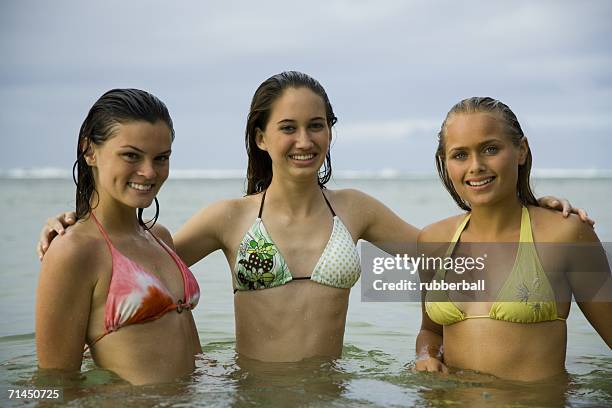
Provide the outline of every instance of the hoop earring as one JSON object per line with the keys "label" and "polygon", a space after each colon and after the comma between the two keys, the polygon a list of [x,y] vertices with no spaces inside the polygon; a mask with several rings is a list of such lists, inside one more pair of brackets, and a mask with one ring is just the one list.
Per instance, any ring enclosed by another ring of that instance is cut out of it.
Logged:
{"label": "hoop earring", "polygon": [[154,217],[150,220],[146,222],[145,223],[142,217],[144,210],[143,208],[138,208],[138,221],[141,226],[146,230],[150,230],[156,223],[159,215],[159,203],[157,197],[154,197],[154,200],[156,208]]}
{"label": "hoop earring", "polygon": [[255,183],[255,190],[256,192],[260,192],[264,190],[265,188],[265,184],[263,180],[260,180]]}

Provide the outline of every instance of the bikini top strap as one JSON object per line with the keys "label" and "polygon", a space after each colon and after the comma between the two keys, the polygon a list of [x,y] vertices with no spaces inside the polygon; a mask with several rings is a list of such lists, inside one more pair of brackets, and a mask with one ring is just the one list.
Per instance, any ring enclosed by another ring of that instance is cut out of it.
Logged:
{"label": "bikini top strap", "polygon": [[151,230],[147,229],[145,229],[146,232],[151,235],[158,244],[161,247],[165,250],[176,263],[177,261],[176,257],[178,257],[178,255],[161,239],[156,236]]}
{"label": "bikini top strap", "polygon": [[462,221],[456,230],[451,240],[445,256],[447,257],[452,255],[453,252],[456,245],[459,240],[461,235],[468,223],[471,215],[469,212]]}
{"label": "bikini top strap", "polygon": [[156,236],[151,230],[147,229],[146,228],[146,232],[150,234],[154,239],[165,251],[171,258],[177,266],[181,274],[183,282],[184,294],[184,299],[188,299],[187,290],[188,287],[186,271],[188,268],[186,265],[174,250],[161,239]]}
{"label": "bikini top strap", "polygon": [[527,207],[523,206],[522,209],[521,222],[519,243],[534,243],[533,237],[530,218],[529,212]]}
{"label": "bikini top strap", "polygon": [[258,216],[261,220],[263,208],[266,194],[267,190],[264,190],[263,192],[261,201],[259,211]]}
{"label": "bikini top strap", "polygon": [[327,198],[323,192],[323,190],[321,190],[325,201],[331,212],[334,217],[336,216],[336,214]]}
{"label": "bikini top strap", "polygon": [[109,247],[112,251],[113,246],[111,241],[107,233],[95,216],[93,212],[89,212],[92,218],[96,224],[99,230],[103,236]]}
{"label": "bikini top strap", "polygon": [[[472,214],[468,213],[459,225],[456,230],[450,242],[445,254],[445,258],[451,257],[453,253],[457,243],[459,240],[461,235],[468,223],[471,215]],[[444,279],[446,275],[446,271],[445,267],[440,269],[436,270],[435,275],[436,278],[440,277]]]}
{"label": "bikini top strap", "polygon": [[459,240],[462,233],[467,225],[468,222],[471,216],[471,213],[468,213],[462,221],[456,230],[451,240],[452,243],[457,243]]}

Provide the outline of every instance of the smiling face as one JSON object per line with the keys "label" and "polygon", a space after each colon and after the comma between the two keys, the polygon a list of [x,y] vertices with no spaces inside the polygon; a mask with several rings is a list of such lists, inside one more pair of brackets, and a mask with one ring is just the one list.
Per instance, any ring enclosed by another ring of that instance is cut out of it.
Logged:
{"label": "smiling face", "polygon": [[287,88],[273,104],[266,127],[257,131],[257,146],[268,153],[272,161],[273,175],[287,175],[291,177],[307,178],[312,177],[315,182],[319,170],[323,164],[331,142],[331,132],[326,119],[325,105],[322,98],[308,88],[303,87],[299,88]]}
{"label": "smiling face", "polygon": [[488,205],[507,199],[517,199],[518,166],[524,164],[527,156],[527,144],[524,137],[517,147],[505,130],[503,122],[490,113],[470,113],[468,114],[454,114],[446,122],[444,145],[445,162],[448,174],[455,189],[461,198],[469,203],[472,208],[477,206]]}
{"label": "smiling face", "polygon": [[169,174],[169,162],[172,140],[170,128],[160,120],[153,124],[143,121],[135,121],[122,124],[118,124],[113,136],[100,145],[92,144],[90,149],[85,156],[87,164],[92,167],[96,187],[101,205],[118,204],[132,208],[145,208],[150,205]]}

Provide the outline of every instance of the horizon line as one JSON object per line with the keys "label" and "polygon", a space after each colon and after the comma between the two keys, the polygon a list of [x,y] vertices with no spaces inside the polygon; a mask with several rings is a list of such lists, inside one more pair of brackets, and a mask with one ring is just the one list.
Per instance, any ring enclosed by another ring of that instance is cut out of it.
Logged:
{"label": "horizon line", "polygon": [[[333,178],[342,180],[361,179],[387,180],[404,179],[423,179],[438,178],[437,171],[427,171],[419,170],[405,171],[389,168],[383,168],[375,170],[336,170],[333,174]],[[532,170],[532,176],[537,178],[552,179],[582,179],[595,178],[599,179],[612,178],[612,169],[603,169],[583,168],[571,169],[549,168],[537,168]],[[169,179],[181,180],[198,179],[222,180],[227,179],[246,179],[246,169],[175,169],[170,171]],[[62,168],[48,167],[24,168],[0,169],[0,179],[71,179],[72,175],[70,171]]]}

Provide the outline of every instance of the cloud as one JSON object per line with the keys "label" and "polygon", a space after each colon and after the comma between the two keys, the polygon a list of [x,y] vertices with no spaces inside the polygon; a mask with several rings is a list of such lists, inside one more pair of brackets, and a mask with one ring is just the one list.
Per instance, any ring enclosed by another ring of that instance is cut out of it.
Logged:
{"label": "cloud", "polygon": [[583,131],[599,131],[607,134],[612,127],[612,119],[611,115],[595,114],[552,115],[533,115],[527,114],[522,121],[527,127],[538,128],[549,130],[562,129],[575,132],[579,134]]}
{"label": "cloud", "polygon": [[420,136],[424,134],[435,135],[439,129],[440,124],[437,120],[421,119],[399,119],[395,120],[358,122],[353,122],[346,124],[337,124],[337,132],[344,141],[370,143],[374,142],[378,143],[388,141],[399,141],[406,140],[415,136]]}
{"label": "cloud", "polygon": [[[272,74],[291,68],[310,73],[325,85],[338,116],[336,159],[347,163],[355,157],[367,157],[370,168],[394,167],[395,162],[386,157],[410,140],[411,149],[428,151],[447,110],[461,98],[488,94],[509,104],[532,135],[563,135],[569,142],[546,147],[551,159],[563,155],[574,166],[608,164],[600,145],[609,146],[609,114],[612,109],[612,30],[612,1],[537,1],[494,2],[418,1],[313,0],[309,2],[265,1],[193,1],[169,2],[158,0],[87,2],[61,0],[44,3],[27,0],[2,3],[0,13],[0,51],[4,58],[0,70],[0,135],[11,135],[1,154],[2,167],[62,166],[72,162],[76,131],[89,106],[104,91],[113,87],[137,87],[153,91],[169,105],[178,131],[173,165],[182,168],[243,168],[245,160],[242,138],[249,101],[258,84]],[[571,150],[573,134],[579,134],[587,156]]]}

